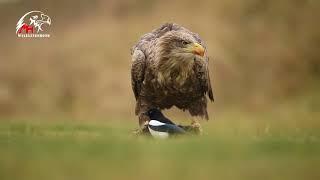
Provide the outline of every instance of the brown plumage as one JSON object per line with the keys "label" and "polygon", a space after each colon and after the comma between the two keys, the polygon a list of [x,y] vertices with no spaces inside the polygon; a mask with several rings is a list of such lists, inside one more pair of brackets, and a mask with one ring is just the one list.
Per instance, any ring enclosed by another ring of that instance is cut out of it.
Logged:
{"label": "brown plumage", "polygon": [[149,120],[143,113],[152,108],[167,109],[175,106],[180,109],[189,111],[192,116],[199,116],[203,118],[208,119],[206,94],[212,102],[214,100],[208,70],[208,59],[205,45],[198,35],[176,24],[167,23],[149,33],[143,35],[136,45],[132,49],[132,65],[131,69],[132,87],[136,100],[136,105],[135,114],[139,116],[139,121],[140,125]]}

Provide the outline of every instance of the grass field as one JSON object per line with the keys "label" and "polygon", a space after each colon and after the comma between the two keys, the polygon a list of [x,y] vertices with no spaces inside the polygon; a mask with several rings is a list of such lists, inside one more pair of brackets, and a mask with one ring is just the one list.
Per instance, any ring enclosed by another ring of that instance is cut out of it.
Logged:
{"label": "grass field", "polygon": [[253,118],[233,114],[238,120],[234,121],[227,118],[203,123],[205,134],[197,137],[183,137],[166,140],[156,140],[146,137],[134,137],[131,131],[136,126],[135,122],[124,123],[104,122],[79,122],[69,121],[51,122],[29,121],[1,121],[0,126],[0,172],[1,180],[9,180],[20,179],[29,180],[44,179],[48,180],[75,179],[199,179],[277,179],[281,180],[308,179],[320,179],[320,138],[319,123],[314,119],[280,121],[276,119],[268,121],[263,119],[258,120]]}

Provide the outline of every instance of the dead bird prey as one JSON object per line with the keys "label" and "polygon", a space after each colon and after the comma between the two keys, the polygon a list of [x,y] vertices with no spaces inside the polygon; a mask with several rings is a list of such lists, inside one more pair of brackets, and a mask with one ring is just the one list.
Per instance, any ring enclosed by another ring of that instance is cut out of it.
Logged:
{"label": "dead bird prey", "polygon": [[167,138],[171,136],[185,134],[186,132],[185,130],[175,124],[170,120],[164,116],[160,110],[156,109],[151,109],[145,113],[150,119],[150,120],[148,124],[148,129],[150,133],[153,137],[158,138],[164,139]]}
{"label": "dead bird prey", "polygon": [[143,113],[153,108],[162,109],[168,109],[175,106],[183,110],[188,110],[193,118],[191,125],[200,131],[201,127],[195,117],[199,117],[208,119],[207,106],[207,101],[206,94],[212,102],[214,99],[210,82],[208,67],[208,59],[206,49],[203,42],[197,34],[192,32],[185,28],[176,24],[167,23],[149,33],[143,35],[137,43],[132,49],[132,58],[131,77],[132,87],[136,100],[135,114],[139,116],[139,122],[140,126],[146,125],[150,118]]}

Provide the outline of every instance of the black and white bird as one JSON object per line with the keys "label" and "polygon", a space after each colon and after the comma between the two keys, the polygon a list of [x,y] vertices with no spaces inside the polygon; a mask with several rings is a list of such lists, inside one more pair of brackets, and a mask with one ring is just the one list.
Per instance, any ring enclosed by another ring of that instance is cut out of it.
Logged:
{"label": "black and white bird", "polygon": [[150,109],[144,114],[147,115],[150,119],[150,120],[148,124],[148,128],[150,133],[153,137],[158,138],[164,139],[169,137],[173,135],[185,134],[186,132],[185,130],[175,124],[170,120],[163,115],[160,110],[156,109]]}

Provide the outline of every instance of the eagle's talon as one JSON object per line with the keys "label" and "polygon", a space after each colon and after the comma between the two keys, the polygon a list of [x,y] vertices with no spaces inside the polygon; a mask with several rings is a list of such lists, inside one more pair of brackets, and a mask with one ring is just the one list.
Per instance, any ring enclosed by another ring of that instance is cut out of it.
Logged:
{"label": "eagle's talon", "polygon": [[191,127],[194,133],[198,135],[201,135],[203,132],[201,125],[201,124],[195,121],[194,121],[191,123]]}
{"label": "eagle's talon", "polygon": [[140,128],[134,130],[133,133],[133,134],[137,136],[144,135],[150,135],[150,134],[147,124],[143,124]]}

